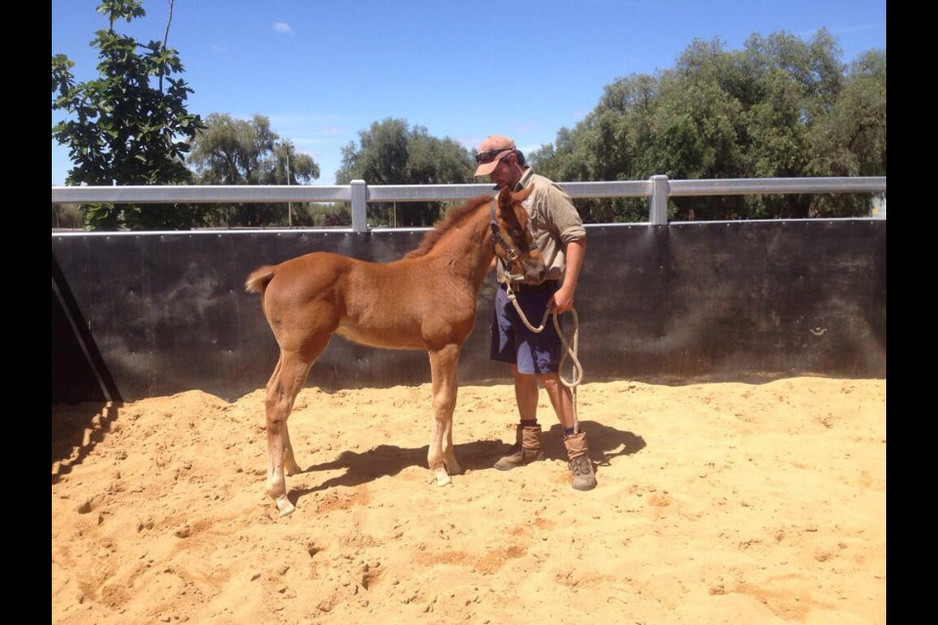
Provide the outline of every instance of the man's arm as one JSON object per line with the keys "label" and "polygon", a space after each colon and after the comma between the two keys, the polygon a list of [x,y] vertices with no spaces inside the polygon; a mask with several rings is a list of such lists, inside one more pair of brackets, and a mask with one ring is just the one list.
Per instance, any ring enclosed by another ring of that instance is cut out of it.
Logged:
{"label": "man's arm", "polygon": [[566,246],[566,270],[562,286],[554,295],[554,303],[553,307],[559,314],[574,308],[574,297],[579,277],[585,257],[586,238],[570,240]]}

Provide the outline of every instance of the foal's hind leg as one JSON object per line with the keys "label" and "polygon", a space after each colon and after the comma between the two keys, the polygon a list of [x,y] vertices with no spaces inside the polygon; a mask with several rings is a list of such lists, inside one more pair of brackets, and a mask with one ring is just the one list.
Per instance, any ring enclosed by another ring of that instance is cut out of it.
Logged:
{"label": "foal's hind leg", "polygon": [[[283,465],[286,475],[292,475],[299,472],[300,468],[295,460],[294,451],[290,440],[289,433],[288,422],[284,419],[282,429],[284,453],[283,460]],[[266,389],[269,393],[272,386],[279,376],[283,360],[283,356],[281,355],[267,384]]]}
{"label": "foal's hind leg", "polygon": [[428,453],[428,463],[430,470],[434,472],[438,485],[442,486],[451,483],[449,475],[461,473],[462,470],[456,459],[453,447],[452,436],[453,413],[456,403],[458,385],[457,378],[460,347],[456,345],[449,345],[440,350],[430,352],[433,397],[432,402],[434,417]]}
{"label": "foal's hind leg", "polygon": [[294,505],[288,500],[284,472],[293,473],[298,469],[290,442],[287,427],[287,420],[292,410],[295,399],[304,384],[312,362],[296,353],[282,351],[280,359],[268,385],[265,402],[268,445],[267,493],[275,501],[281,516],[286,516],[294,511]]}

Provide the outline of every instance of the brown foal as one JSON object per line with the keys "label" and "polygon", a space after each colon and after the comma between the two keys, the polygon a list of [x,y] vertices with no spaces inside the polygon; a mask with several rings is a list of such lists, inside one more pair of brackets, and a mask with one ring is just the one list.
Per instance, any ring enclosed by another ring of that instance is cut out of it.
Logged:
{"label": "brown foal", "polygon": [[529,282],[542,282],[546,270],[528,224],[528,215],[522,204],[531,188],[515,193],[502,189],[494,198],[486,194],[454,209],[426,235],[419,246],[400,259],[386,263],[367,262],[332,253],[314,252],[271,266],[264,266],[251,273],[245,284],[247,291],[261,293],[264,313],[280,348],[279,359],[268,382],[265,402],[268,462],[266,488],[283,517],[295,509],[287,494],[285,476],[299,471],[286,424],[297,395],[305,385],[309,371],[334,334],[360,344],[382,348],[427,350],[431,367],[433,421],[427,461],[439,485],[450,484],[450,475],[461,473],[452,444],[452,420],[457,394],[457,373],[460,350],[475,324],[477,293],[496,255]]}

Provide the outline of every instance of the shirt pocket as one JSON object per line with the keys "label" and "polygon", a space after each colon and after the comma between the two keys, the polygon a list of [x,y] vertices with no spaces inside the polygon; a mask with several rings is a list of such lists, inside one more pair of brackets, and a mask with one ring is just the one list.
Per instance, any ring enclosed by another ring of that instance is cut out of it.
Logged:
{"label": "shirt pocket", "polygon": [[535,235],[546,230],[548,225],[543,213],[545,207],[538,203],[534,203],[533,206],[527,209],[529,220],[529,224],[532,231]]}

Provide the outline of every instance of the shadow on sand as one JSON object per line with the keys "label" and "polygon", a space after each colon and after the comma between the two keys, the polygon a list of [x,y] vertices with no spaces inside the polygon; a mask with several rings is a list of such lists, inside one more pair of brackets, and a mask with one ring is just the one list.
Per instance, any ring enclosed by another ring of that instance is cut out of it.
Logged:
{"label": "shadow on sand", "polygon": [[73,466],[80,464],[92,451],[97,443],[101,442],[118,416],[119,409],[122,404],[118,402],[86,402],[78,404],[53,406],[51,424],[52,484],[56,484],[62,475],[70,473]]}
{"label": "shadow on sand", "polygon": [[[299,473],[344,469],[345,473],[329,479],[312,488],[290,490],[289,496],[294,505],[302,496],[340,486],[350,487],[368,483],[380,477],[396,475],[406,468],[414,466],[427,467],[428,446],[407,448],[383,444],[364,452],[344,451],[333,461],[310,466]],[[617,457],[636,454],[647,445],[640,436],[592,421],[583,421],[579,426],[587,433],[591,459],[600,467],[607,465]],[[490,440],[482,440],[455,445],[455,453],[463,469],[473,471],[494,469],[492,465],[502,455],[506,453],[510,446],[500,441]],[[557,423],[544,433],[542,442],[546,459],[567,461],[567,457],[562,440],[562,429]]]}

